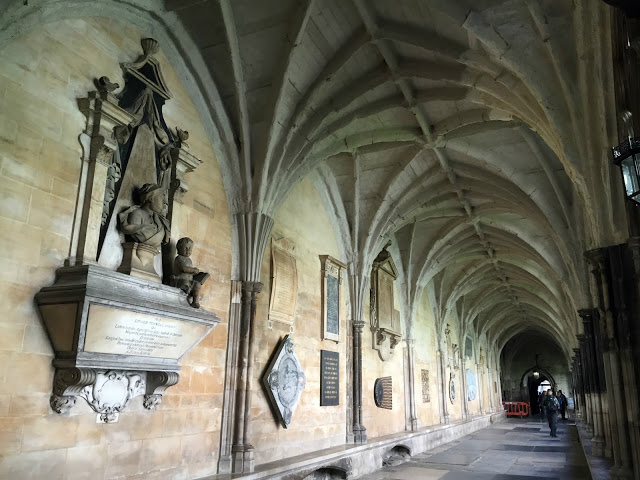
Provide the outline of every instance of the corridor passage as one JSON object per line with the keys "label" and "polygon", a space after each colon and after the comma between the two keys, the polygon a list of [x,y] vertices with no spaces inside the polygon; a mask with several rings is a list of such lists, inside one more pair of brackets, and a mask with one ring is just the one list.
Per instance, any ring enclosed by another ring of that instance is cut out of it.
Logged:
{"label": "corridor passage", "polygon": [[373,474],[362,477],[371,480],[527,480],[535,478],[542,480],[585,480],[591,478],[588,467],[579,442],[575,425],[571,422],[558,421],[558,438],[550,438],[548,424],[530,419],[507,419],[488,428],[483,429],[460,439],[415,456],[410,461],[394,466],[389,466]]}

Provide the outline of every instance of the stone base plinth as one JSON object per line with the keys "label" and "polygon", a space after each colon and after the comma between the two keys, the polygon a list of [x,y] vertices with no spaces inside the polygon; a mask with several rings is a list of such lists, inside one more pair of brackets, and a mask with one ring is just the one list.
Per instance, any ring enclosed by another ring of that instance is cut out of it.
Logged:
{"label": "stone base plinth", "polygon": [[255,466],[254,449],[252,445],[238,445],[232,447],[232,463],[233,473],[249,473],[255,471]]}
{"label": "stone base plinth", "polygon": [[122,263],[118,269],[118,272],[122,273],[153,282],[162,283],[162,280],[155,269],[155,258],[161,251],[155,246],[131,242],[122,243],[123,253]]}

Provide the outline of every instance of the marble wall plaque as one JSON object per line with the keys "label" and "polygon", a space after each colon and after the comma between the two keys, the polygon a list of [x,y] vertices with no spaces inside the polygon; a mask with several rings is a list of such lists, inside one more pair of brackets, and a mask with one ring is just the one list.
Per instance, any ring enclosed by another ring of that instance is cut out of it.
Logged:
{"label": "marble wall plaque", "polygon": [[422,399],[423,403],[430,403],[429,375],[429,371],[425,369],[421,369],[421,373],[422,395]]}
{"label": "marble wall plaque", "polygon": [[477,393],[477,387],[476,378],[474,372],[470,369],[466,369],[466,378],[467,400],[472,401],[476,399]]}
{"label": "marble wall plaque", "polygon": [[453,404],[455,403],[456,395],[456,388],[455,381],[453,373],[450,373],[449,388],[449,398],[451,403]]}
{"label": "marble wall plaque", "polygon": [[269,317],[269,321],[275,321],[293,325],[294,318],[297,300],[297,290],[298,292],[296,259],[293,253],[294,249],[293,245],[283,239],[272,242],[272,278],[270,304]]}
{"label": "marble wall plaque", "polygon": [[473,358],[473,342],[471,337],[467,335],[465,342],[465,356],[468,358]]}
{"label": "marble wall plaque", "polygon": [[288,428],[300,399],[301,394],[306,385],[306,378],[296,353],[291,337],[287,335],[279,345],[262,379],[263,384],[276,414],[283,427]]}
{"label": "marble wall plaque", "polygon": [[392,389],[392,376],[377,378],[374,384],[374,400],[377,407],[380,408],[392,410],[393,406],[392,397],[393,390]]}
{"label": "marble wall plaque", "polygon": [[327,275],[326,282],[327,280],[327,301],[326,305],[327,311],[327,332],[335,335],[339,335],[339,282],[338,278],[332,275]]}
{"label": "marble wall plaque", "polygon": [[372,347],[378,351],[379,356],[382,361],[387,361],[402,338],[402,328],[400,316],[400,312],[394,308],[394,281],[397,277],[397,270],[389,253],[386,249],[388,244],[378,255],[372,265],[370,299],[370,322],[373,342]]}
{"label": "marble wall plaque", "polygon": [[195,322],[187,322],[152,314],[131,311],[103,305],[92,304],[89,308],[88,318],[83,351],[88,352],[163,358],[179,359],[209,331],[212,326]]}
{"label": "marble wall plaque", "polygon": [[328,339],[338,342],[340,337],[340,296],[341,270],[347,267],[343,263],[327,255],[320,255],[322,266],[322,298],[323,320],[323,339]]}
{"label": "marble wall plaque", "polygon": [[378,275],[378,326],[381,328],[385,328],[395,331],[394,326],[394,311],[393,304],[394,300],[393,289],[393,283],[394,279],[383,271],[380,271]]}
{"label": "marble wall plaque", "polygon": [[339,405],[339,352],[321,350],[321,358],[320,381],[321,385],[320,394],[320,406],[335,406]]}

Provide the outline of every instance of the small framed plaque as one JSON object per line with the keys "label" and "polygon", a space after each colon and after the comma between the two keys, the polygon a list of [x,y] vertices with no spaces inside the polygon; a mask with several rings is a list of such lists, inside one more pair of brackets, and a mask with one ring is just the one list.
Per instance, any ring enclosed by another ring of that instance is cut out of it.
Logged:
{"label": "small framed plaque", "polygon": [[430,401],[429,375],[429,370],[423,369],[421,371],[422,394],[423,403],[429,403]]}
{"label": "small framed plaque", "polygon": [[340,296],[341,274],[342,269],[346,268],[346,265],[331,256],[325,255],[320,256],[322,267],[322,304],[323,326],[323,339],[328,339],[339,343],[340,333]]}
{"label": "small framed plaque", "polygon": [[339,352],[321,350],[321,376],[320,381],[321,385],[320,394],[320,406],[339,406]]}
{"label": "small framed plaque", "polygon": [[379,408],[393,410],[393,402],[392,395],[393,391],[392,382],[392,376],[382,377],[375,380],[374,387],[374,399],[375,405]]}

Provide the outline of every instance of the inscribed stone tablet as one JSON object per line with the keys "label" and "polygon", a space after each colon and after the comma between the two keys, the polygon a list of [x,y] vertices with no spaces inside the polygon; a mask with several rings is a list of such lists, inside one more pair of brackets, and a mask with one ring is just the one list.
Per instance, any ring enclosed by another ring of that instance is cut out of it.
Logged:
{"label": "inscribed stone tablet", "polygon": [[421,369],[421,375],[422,393],[423,403],[427,403],[430,402],[429,379],[429,371],[425,369]]}
{"label": "inscribed stone tablet", "polygon": [[285,250],[272,245],[272,266],[273,270],[272,289],[270,301],[270,305],[269,320],[281,322],[292,325],[296,308],[298,287],[297,282],[297,275],[296,260],[294,256]]}
{"label": "inscribed stone tablet", "polygon": [[378,276],[378,327],[393,330],[393,278],[380,269]]}
{"label": "inscribed stone tablet", "polygon": [[321,384],[320,399],[320,406],[335,406],[339,405],[339,353],[325,350],[321,350],[321,376],[320,380]]}
{"label": "inscribed stone tablet", "polygon": [[90,306],[89,311],[84,346],[85,352],[127,355],[161,358],[179,359],[210,330],[211,326],[204,324],[179,320],[146,313],[134,312],[107,306],[94,304]]}
{"label": "inscribed stone tablet", "polygon": [[476,378],[474,373],[471,369],[467,369],[466,372],[467,401],[472,401],[476,398],[477,392],[477,387]]}
{"label": "inscribed stone tablet", "polygon": [[468,359],[473,357],[473,345],[472,338],[469,336],[466,337],[465,348],[465,355]]}
{"label": "inscribed stone tablet", "polygon": [[332,334],[339,335],[339,281],[337,277],[328,274],[326,278],[327,286],[327,296],[326,300],[327,316],[327,332]]}

